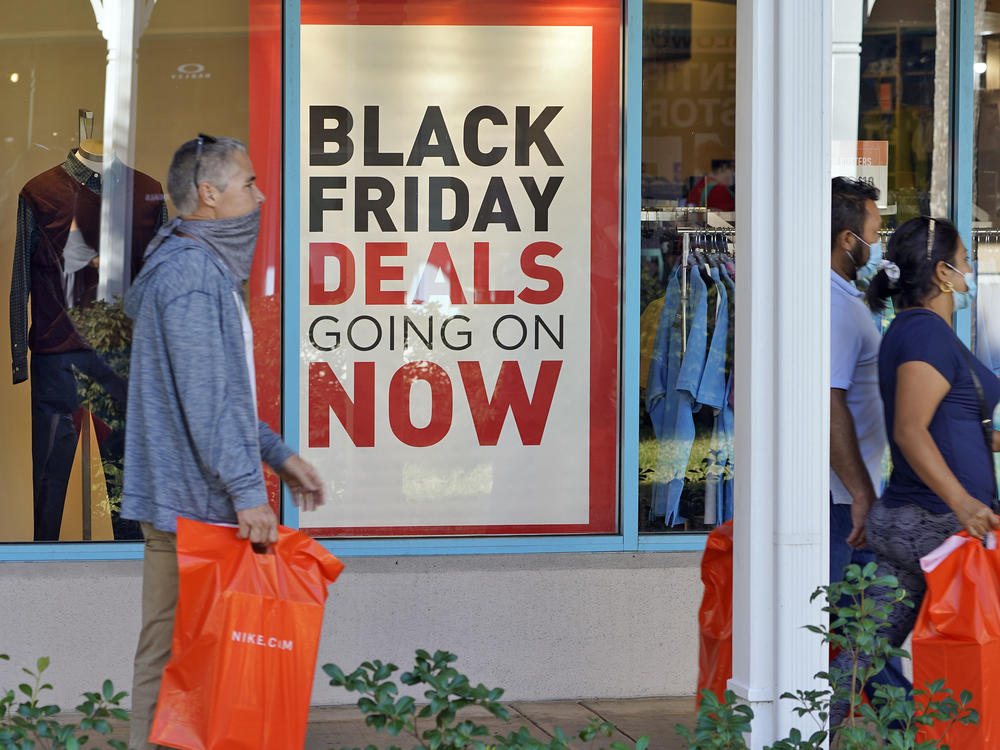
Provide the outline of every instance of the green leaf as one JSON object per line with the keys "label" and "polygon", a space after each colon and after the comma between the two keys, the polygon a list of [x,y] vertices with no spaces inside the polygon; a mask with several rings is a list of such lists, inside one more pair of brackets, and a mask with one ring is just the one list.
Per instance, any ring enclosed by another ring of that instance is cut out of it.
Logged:
{"label": "green leaf", "polygon": [[40,674],[47,669],[50,663],[49,657],[40,657],[37,661],[37,665],[38,673]]}
{"label": "green leaf", "polygon": [[346,681],[345,675],[339,666],[335,664],[325,664],[322,668],[325,673],[331,678],[331,685],[343,685]]}

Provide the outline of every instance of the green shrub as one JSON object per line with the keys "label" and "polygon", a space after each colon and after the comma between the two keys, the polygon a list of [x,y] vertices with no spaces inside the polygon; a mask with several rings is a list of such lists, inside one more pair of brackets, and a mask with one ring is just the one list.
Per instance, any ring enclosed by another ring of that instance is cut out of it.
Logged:
{"label": "green shrub", "polygon": [[[41,702],[41,695],[53,687],[43,681],[42,673],[49,667],[49,659],[44,657],[37,660],[36,670],[22,669],[33,679],[33,683],[21,683],[16,690],[5,690],[0,698],[0,747],[4,750],[77,750],[86,746],[90,740],[90,732],[108,736],[112,730],[109,719],[128,720],[128,712],[120,707],[120,701],[126,696],[125,692],[116,693],[110,679],[104,682],[101,691],[84,693],[84,702],[75,708],[84,716],[78,723],[63,723],[54,718],[62,710],[56,705],[48,705]],[[124,742],[108,739],[108,744],[116,750],[127,750]],[[0,654],[0,660],[10,660],[6,654]]]}
{"label": "green shrub", "polygon": [[[376,660],[365,662],[348,675],[331,663],[322,668],[331,679],[330,684],[362,695],[357,704],[365,717],[366,724],[395,737],[402,735],[412,736],[419,744],[412,746],[414,750],[566,750],[575,737],[587,742],[601,735],[609,737],[614,729],[613,725],[595,718],[572,738],[556,727],[552,740],[539,740],[523,727],[506,735],[496,734],[491,737],[489,729],[471,720],[459,720],[458,715],[465,707],[478,706],[505,722],[510,720],[510,713],[498,702],[504,691],[499,688],[488,689],[481,683],[475,686],[450,664],[458,659],[454,654],[438,650],[432,655],[424,650],[417,650],[414,670],[400,674],[400,683],[410,686],[425,685],[428,704],[420,706],[409,695],[398,699],[399,687],[391,678],[399,667]],[[633,745],[617,742],[611,743],[610,750],[645,750],[650,742],[644,737]],[[401,750],[400,745],[392,745],[388,750]],[[373,744],[364,750],[378,750]]]}
{"label": "green shrub", "polygon": [[[875,562],[864,566],[850,565],[845,570],[844,580],[820,587],[810,598],[825,597],[829,626],[806,626],[826,643],[851,654],[851,667],[844,676],[832,670],[819,673],[815,676],[839,687],[834,689],[796,691],[783,693],[780,699],[796,701],[794,711],[800,716],[810,716],[815,722],[815,730],[807,737],[796,729],[767,750],[819,750],[832,732],[828,724],[831,703],[843,699],[849,701],[851,709],[843,723],[832,728],[838,750],[872,750],[883,747],[898,750],[948,750],[944,739],[916,741],[919,728],[938,722],[978,724],[978,713],[967,707],[973,695],[964,690],[957,701],[943,680],[938,680],[908,695],[904,688],[877,685],[868,704],[863,702],[863,686],[883,669],[889,658],[909,656],[904,650],[891,647],[883,633],[892,603],[914,606],[893,576],[877,577]],[[750,708],[739,704],[736,695],[727,690],[721,702],[709,689],[702,692],[695,732],[677,724],[677,732],[686,740],[689,750],[742,750],[747,748],[742,735],[748,731],[753,714]],[[878,601],[870,595],[872,587],[887,589],[890,601]],[[870,656],[870,666],[864,667],[861,655]],[[921,697],[926,708],[920,706],[914,697]]]}

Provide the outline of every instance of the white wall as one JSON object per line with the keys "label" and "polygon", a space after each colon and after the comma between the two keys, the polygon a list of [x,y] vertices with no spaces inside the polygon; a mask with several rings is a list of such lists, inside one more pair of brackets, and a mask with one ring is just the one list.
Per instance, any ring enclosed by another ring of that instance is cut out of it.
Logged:
{"label": "white wall", "polygon": [[[474,681],[506,689],[506,700],[633,697],[694,694],[697,672],[697,609],[701,600],[700,553],[586,553],[378,558],[345,558],[346,570],[331,589],[317,666],[331,661],[351,670],[366,659],[379,658],[409,668],[415,648],[448,649],[459,656],[458,668]],[[82,691],[97,689],[108,676],[124,690],[130,687],[132,658],[139,625],[140,561],[89,563],[3,563],[0,568],[0,651],[13,657],[10,663],[0,662],[0,688],[14,688],[24,677],[19,668],[46,654],[53,659],[48,675],[56,690],[52,700],[65,709],[74,708]],[[353,703],[351,694],[330,687],[318,668],[312,703],[320,706]]]}

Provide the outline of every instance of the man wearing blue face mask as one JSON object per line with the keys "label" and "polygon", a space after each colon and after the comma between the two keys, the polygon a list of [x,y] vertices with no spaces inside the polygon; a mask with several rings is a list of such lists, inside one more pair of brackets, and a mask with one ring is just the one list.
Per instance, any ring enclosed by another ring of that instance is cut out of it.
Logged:
{"label": "man wearing blue face mask", "polygon": [[854,552],[864,548],[864,522],[868,509],[881,490],[881,464],[887,445],[877,378],[877,360],[880,337],[859,290],[852,284],[871,263],[874,249],[880,251],[878,232],[881,222],[876,203],[878,190],[866,182],[839,177],[832,184],[831,311],[831,579],[839,579],[844,566],[852,562],[862,562]]}
{"label": "man wearing blue face mask", "polygon": [[125,312],[135,321],[129,380],[122,517],[141,522],[144,538],[142,626],[135,658],[129,747],[143,750],[153,747],[148,740],[164,666],[170,655],[178,582],[175,536],[177,516],[205,522],[238,524],[240,536],[258,544],[277,542],[277,519],[269,504],[260,462],[267,461],[291,490],[294,502],[306,511],[324,502],[323,484],[316,470],[296,455],[257,415],[252,331],[242,297],[242,284],[249,279],[264,197],[258,188],[248,152],[239,140],[201,135],[176,151],[168,174],[167,189],[181,217],[166,223],[147,248],[143,267],[125,298]]}
{"label": "man wearing blue face mask", "polygon": [[[865,523],[868,511],[882,490],[882,461],[888,446],[878,380],[878,354],[881,335],[854,281],[870,280],[878,269],[881,253],[878,231],[882,222],[876,204],[878,189],[864,181],[838,177],[832,183],[830,451],[830,581],[842,580],[844,568],[851,563],[863,566],[875,559],[873,552],[866,548]],[[872,682],[909,687],[897,658]]]}

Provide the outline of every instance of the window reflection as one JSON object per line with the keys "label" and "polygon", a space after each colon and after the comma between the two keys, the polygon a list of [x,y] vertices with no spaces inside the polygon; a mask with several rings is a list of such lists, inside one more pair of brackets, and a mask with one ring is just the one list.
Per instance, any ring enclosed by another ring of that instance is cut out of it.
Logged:
{"label": "window reflection", "polygon": [[733,365],[736,259],[735,208],[735,119],[736,3],[701,2],[645,2],[643,20],[643,114],[640,335],[639,520],[641,532],[704,531],[732,517],[733,483]]}
{"label": "window reflection", "polygon": [[975,121],[972,245],[970,249],[978,273],[978,291],[974,314],[974,345],[977,355],[996,373],[1000,373],[1000,146],[995,139],[1000,125],[1000,4],[989,2],[977,8],[975,26],[976,34],[975,61],[972,73],[976,98]]}
{"label": "window reflection", "polygon": [[[202,129],[248,140],[248,3],[197,3],[189,0],[82,3],[75,0],[56,0],[46,3],[21,3],[0,32],[0,148],[3,167],[0,183],[0,262],[10,294],[8,325],[0,326],[12,356],[12,378],[0,386],[5,429],[0,437],[0,469],[8,499],[0,513],[0,541],[139,539],[138,526],[118,518],[131,327],[119,300],[142,265],[144,248],[171,211],[161,183],[174,148]],[[123,14],[125,24],[110,23],[103,13]]]}

